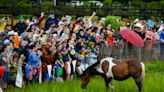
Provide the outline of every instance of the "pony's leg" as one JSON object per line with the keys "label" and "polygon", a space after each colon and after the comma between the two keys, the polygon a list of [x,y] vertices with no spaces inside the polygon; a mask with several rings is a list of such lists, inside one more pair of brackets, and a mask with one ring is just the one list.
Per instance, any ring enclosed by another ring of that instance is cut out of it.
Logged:
{"label": "pony's leg", "polygon": [[134,78],[136,84],[138,88],[138,92],[141,92],[142,88],[142,82],[141,78]]}
{"label": "pony's leg", "polygon": [[114,92],[114,86],[112,80],[113,79],[110,79],[109,83],[110,85],[110,89],[111,87],[112,92]]}
{"label": "pony's leg", "polygon": [[140,78],[139,76],[137,77],[133,77],[136,83],[138,88],[138,92],[141,92],[143,86],[145,74],[145,67],[143,63],[141,61],[142,72]]}
{"label": "pony's leg", "polygon": [[108,78],[105,78],[106,88],[106,92],[110,91],[109,90],[109,85]]}

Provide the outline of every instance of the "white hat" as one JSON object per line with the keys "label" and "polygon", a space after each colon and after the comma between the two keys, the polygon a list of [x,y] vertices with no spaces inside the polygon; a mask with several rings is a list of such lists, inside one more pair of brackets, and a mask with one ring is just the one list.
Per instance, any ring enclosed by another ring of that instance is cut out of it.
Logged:
{"label": "white hat", "polygon": [[140,23],[135,23],[137,24],[133,27],[143,28],[143,25]]}
{"label": "white hat", "polygon": [[135,23],[139,21],[139,19],[135,19],[134,22]]}

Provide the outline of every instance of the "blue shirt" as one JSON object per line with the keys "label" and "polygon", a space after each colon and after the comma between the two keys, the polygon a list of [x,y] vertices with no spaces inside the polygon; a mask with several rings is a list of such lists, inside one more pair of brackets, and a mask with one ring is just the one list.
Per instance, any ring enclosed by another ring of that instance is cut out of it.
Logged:
{"label": "blue shirt", "polygon": [[38,66],[40,61],[40,57],[38,56],[36,52],[32,51],[29,51],[28,56],[28,62],[27,63],[32,65],[33,67],[37,67]]}
{"label": "blue shirt", "polygon": [[57,18],[51,19],[52,18],[48,18],[45,23],[45,30],[48,30],[50,26],[51,21],[52,22],[56,25],[58,25],[58,21],[59,22]]}
{"label": "blue shirt", "polygon": [[161,31],[160,34],[160,40],[164,40],[164,31]]}
{"label": "blue shirt", "polygon": [[154,21],[149,19],[147,23],[147,24],[149,28],[153,28],[154,26]]}

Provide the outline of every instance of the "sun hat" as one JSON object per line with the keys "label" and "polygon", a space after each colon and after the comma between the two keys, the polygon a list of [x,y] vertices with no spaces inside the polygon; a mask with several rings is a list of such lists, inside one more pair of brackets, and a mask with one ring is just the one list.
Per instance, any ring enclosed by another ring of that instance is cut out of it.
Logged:
{"label": "sun hat", "polygon": [[143,28],[143,25],[141,23],[137,23],[133,26],[136,28]]}

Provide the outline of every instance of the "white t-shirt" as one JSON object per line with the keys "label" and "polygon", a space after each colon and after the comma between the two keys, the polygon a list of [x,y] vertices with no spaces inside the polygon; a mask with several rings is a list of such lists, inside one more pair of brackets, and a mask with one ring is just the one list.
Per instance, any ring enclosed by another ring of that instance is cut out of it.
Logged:
{"label": "white t-shirt", "polygon": [[164,26],[162,24],[158,30],[158,34],[159,33],[164,29]]}

